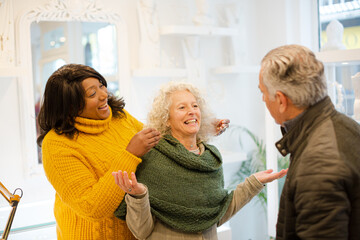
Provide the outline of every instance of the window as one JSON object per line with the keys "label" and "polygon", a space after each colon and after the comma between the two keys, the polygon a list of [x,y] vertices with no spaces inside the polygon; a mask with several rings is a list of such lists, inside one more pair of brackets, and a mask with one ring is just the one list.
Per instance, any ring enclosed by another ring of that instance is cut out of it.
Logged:
{"label": "window", "polygon": [[[347,0],[349,1],[341,0],[319,0],[319,17],[320,27],[319,25],[320,33],[320,49],[324,49],[324,47],[329,47],[326,45],[333,43],[332,45],[337,44],[339,48],[348,49],[353,49],[360,48],[360,0]],[[333,38],[340,38],[340,43],[336,43],[336,39]],[[327,36],[330,34],[332,36]]]}
{"label": "window", "polygon": [[319,40],[320,52],[316,55],[325,64],[325,74],[327,79],[328,93],[332,100],[337,110],[353,118],[360,123],[360,98],[359,94],[360,82],[360,52],[360,0],[355,0],[349,1],[341,0],[337,1],[333,0],[323,1],[325,0],[319,0],[319,22],[320,42]]}

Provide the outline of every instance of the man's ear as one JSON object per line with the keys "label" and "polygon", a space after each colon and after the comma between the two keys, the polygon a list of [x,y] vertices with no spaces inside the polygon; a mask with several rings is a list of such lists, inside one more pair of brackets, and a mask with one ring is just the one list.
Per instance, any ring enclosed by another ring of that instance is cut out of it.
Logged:
{"label": "man's ear", "polygon": [[289,100],[287,96],[283,93],[279,91],[277,91],[276,94],[276,100],[278,101],[279,111],[281,113],[285,113],[288,108],[289,102]]}

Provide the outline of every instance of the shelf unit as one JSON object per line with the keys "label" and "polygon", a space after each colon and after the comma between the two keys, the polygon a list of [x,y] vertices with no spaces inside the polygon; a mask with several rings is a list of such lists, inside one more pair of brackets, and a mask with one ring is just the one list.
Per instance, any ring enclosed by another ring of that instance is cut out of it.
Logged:
{"label": "shelf unit", "polygon": [[223,66],[214,68],[211,70],[213,74],[231,74],[248,73],[259,73],[260,69],[260,66],[258,65],[229,65],[227,66]]}
{"label": "shelf unit", "polygon": [[[222,37],[226,36],[230,37],[239,35],[239,30],[235,28],[216,27],[208,26],[198,26],[176,25],[166,25],[159,28],[161,29],[159,31],[160,36],[169,36],[180,37],[184,38],[192,36],[201,37]],[[168,77],[181,78],[187,76],[187,68],[175,68],[171,69],[161,68],[155,68],[153,69],[134,69],[132,72],[133,77],[150,77],[148,78],[157,77]],[[233,73],[250,72],[256,72],[259,68],[256,66],[249,68],[245,66],[240,67],[236,66],[222,66],[214,69],[211,72],[215,74],[224,74]]]}
{"label": "shelf unit", "polygon": [[184,37],[189,36],[235,36],[239,35],[239,33],[238,29],[234,28],[213,27],[207,26],[190,26],[172,25],[168,25],[160,28],[160,35],[171,35]]}
{"label": "shelf unit", "polygon": [[[354,96],[349,93],[350,85],[353,88],[350,77],[354,75],[356,72],[360,72],[360,49],[347,49],[343,50],[336,50],[320,52],[315,53],[317,58],[324,63],[325,67],[325,71],[328,75],[327,81],[331,83],[328,87],[328,92],[330,96],[334,103],[335,107],[337,107],[338,96],[339,88],[339,84],[342,88],[347,85],[347,93],[344,89],[344,94],[340,99],[345,102],[345,106],[342,107],[345,114],[352,118],[360,124],[359,119],[354,119],[354,117],[349,109],[352,103],[351,100]],[[337,110],[341,111],[340,109]]]}
{"label": "shelf unit", "polygon": [[164,68],[156,68],[152,69],[136,69],[132,71],[133,78],[134,77],[178,77],[176,78],[186,77],[187,71],[186,69],[182,68],[174,68],[170,69]]}
{"label": "shelf unit", "polygon": [[319,52],[315,53],[316,57],[325,64],[335,63],[358,62],[360,63],[360,49],[348,49],[344,50],[338,50]]}

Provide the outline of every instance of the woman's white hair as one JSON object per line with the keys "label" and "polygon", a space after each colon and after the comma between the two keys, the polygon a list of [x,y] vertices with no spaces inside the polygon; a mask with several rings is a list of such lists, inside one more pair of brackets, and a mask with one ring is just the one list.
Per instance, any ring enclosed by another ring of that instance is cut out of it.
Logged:
{"label": "woman's white hair", "polygon": [[212,121],[214,120],[213,114],[208,108],[204,99],[198,88],[191,84],[190,83],[170,81],[161,87],[158,93],[153,101],[152,107],[148,114],[147,119],[147,127],[151,127],[156,129],[163,135],[167,134],[171,134],[171,130],[167,123],[168,123],[171,103],[171,96],[174,92],[181,91],[185,90],[190,92],[195,98],[200,109],[201,113],[201,122],[200,129],[197,135],[197,142],[208,141],[215,133],[215,128]]}
{"label": "woman's white hair", "polygon": [[271,50],[263,59],[261,63],[261,72],[263,82],[269,93],[269,97],[273,99],[275,97],[276,91],[280,91],[290,98],[295,106],[300,107],[308,107],[323,99],[327,94],[327,90],[323,63],[317,60],[313,52],[304,46],[296,45],[285,45]]}

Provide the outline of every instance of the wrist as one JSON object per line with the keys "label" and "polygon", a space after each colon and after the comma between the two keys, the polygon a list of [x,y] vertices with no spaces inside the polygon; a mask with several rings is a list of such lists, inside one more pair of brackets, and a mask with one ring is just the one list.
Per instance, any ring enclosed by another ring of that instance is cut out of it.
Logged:
{"label": "wrist", "polygon": [[138,199],[140,199],[144,197],[145,197],[145,196],[147,193],[147,187],[144,186],[144,191],[141,193],[136,194],[132,194],[128,193],[131,197]]}

